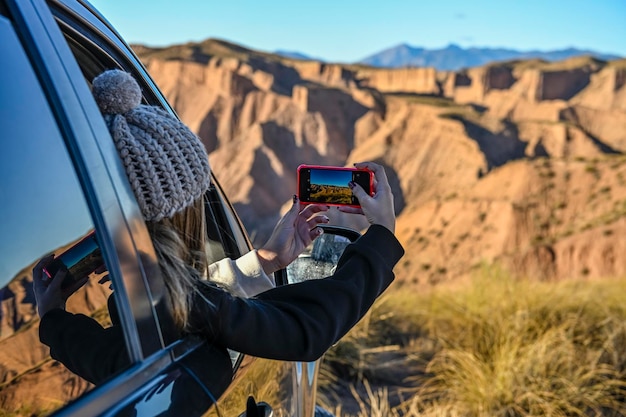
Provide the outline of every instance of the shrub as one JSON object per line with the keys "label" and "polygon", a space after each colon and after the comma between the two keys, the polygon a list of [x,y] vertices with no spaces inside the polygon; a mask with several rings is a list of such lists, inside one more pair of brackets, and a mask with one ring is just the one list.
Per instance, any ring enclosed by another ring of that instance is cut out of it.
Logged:
{"label": "shrub", "polygon": [[[401,348],[405,361],[394,366],[411,370],[412,378],[396,382],[412,394],[386,406],[390,415],[491,416],[596,416],[626,416],[626,282],[623,278],[594,281],[542,282],[528,280],[513,280],[497,268],[487,268],[474,278],[471,285],[437,288],[428,292],[389,292],[375,307],[367,317],[329,354],[324,366],[328,371],[344,343],[350,343],[359,360],[348,366],[360,366],[362,379],[379,380],[380,360],[374,356],[365,361],[358,351],[394,344]],[[360,416],[369,415],[367,398],[376,398],[376,409],[381,409],[380,399],[383,394],[390,399],[398,397],[390,391],[358,391]],[[364,387],[367,381],[351,380],[352,385]]]}

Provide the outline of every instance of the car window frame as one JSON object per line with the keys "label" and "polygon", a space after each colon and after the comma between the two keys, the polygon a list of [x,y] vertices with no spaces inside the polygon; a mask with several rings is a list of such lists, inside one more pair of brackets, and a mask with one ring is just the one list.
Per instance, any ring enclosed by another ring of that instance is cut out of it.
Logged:
{"label": "car window frame", "polygon": [[[62,8],[52,8],[53,13],[57,19],[69,17],[76,22],[70,25],[63,21],[59,23],[67,25],[67,30],[74,32],[76,36],[82,36],[91,44],[92,52],[99,55],[108,55],[115,66],[129,72],[137,79],[147,104],[159,106],[178,118],[176,113],[149,75],[147,71],[132,49],[106,21],[102,16],[100,20],[91,19],[87,21],[77,16],[75,7],[70,9],[61,4]],[[209,228],[213,222],[214,230],[218,232],[226,257],[235,259],[251,251],[253,247],[243,224],[237,213],[225,194],[214,173],[211,173],[211,186],[205,196],[206,208],[213,217],[207,221]],[[193,346],[193,344],[183,342],[189,337],[179,335],[175,330],[171,335],[166,331],[164,335],[166,347],[169,341],[176,340],[179,346]],[[245,355],[238,352],[231,351],[233,373],[237,370]],[[185,349],[172,349],[174,361],[185,354]],[[59,2],[49,1],[54,6]],[[163,319],[162,314],[157,319]],[[100,34],[96,38],[93,34]],[[149,281],[149,288],[153,285]],[[171,320],[171,316],[164,318]]]}
{"label": "car window frame", "polygon": [[[111,61],[113,67],[122,69],[132,74],[140,85],[146,104],[158,106],[178,118],[177,114],[148,73],[145,67],[131,48],[105,19],[87,3],[74,0],[59,1],[49,0],[52,13],[64,32],[72,37],[81,37],[81,46],[98,59]],[[211,172],[211,185],[205,196],[206,208],[213,218],[207,218],[207,226],[215,226],[214,231],[218,231],[226,257],[235,259],[254,249],[243,224],[225,194],[214,173]],[[165,347],[182,337],[174,327],[172,315],[160,310],[157,314],[157,320],[160,324]],[[164,291],[163,280],[148,276],[148,287],[154,299],[159,299]]]}

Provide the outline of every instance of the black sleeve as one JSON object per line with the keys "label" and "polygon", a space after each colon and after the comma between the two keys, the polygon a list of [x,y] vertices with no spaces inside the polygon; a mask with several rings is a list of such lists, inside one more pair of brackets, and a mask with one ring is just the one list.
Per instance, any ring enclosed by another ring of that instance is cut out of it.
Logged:
{"label": "black sleeve", "polygon": [[40,323],[39,334],[41,342],[50,347],[50,354],[52,358],[57,360],[75,374],[92,383],[98,385],[116,373],[128,367],[130,363],[121,327],[116,325],[104,329],[96,320],[81,314],[73,314],[61,309],[54,309],[45,314]]}
{"label": "black sleeve", "polygon": [[338,263],[337,270],[331,277],[278,287],[267,291],[252,299],[238,298],[216,288],[206,285],[202,287],[202,297],[195,298],[197,308],[192,317],[195,327],[216,343],[240,352],[270,359],[308,361],[316,360],[331,346],[350,330],[366,313],[380,294],[387,288],[394,278],[392,269],[405,252],[392,233],[382,226],[371,226],[366,234],[347,247]]}

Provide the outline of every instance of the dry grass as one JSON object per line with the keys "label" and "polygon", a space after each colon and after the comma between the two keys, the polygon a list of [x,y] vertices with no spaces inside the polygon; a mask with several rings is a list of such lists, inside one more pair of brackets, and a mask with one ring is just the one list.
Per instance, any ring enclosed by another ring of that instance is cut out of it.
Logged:
{"label": "dry grass", "polygon": [[320,403],[340,416],[591,416],[625,416],[626,410],[626,280],[548,282],[516,281],[494,268],[481,272],[471,287],[434,289],[431,293],[391,292],[384,296],[367,317],[327,355],[321,375]]}

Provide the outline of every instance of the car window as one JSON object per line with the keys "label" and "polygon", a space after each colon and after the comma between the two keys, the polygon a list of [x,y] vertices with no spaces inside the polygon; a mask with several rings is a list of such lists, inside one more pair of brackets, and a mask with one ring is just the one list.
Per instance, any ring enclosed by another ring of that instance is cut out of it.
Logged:
{"label": "car window", "polygon": [[[74,323],[73,318],[79,318],[93,326],[108,327],[114,318],[109,315],[107,305],[111,289],[108,282],[99,283],[107,275],[95,270],[86,283],[68,300],[66,308],[72,318],[68,321],[49,320],[50,325],[43,327],[38,315],[32,280],[32,269],[43,256],[53,253],[58,256],[79,242],[83,243],[92,258],[81,255],[66,259],[67,267],[79,260],[76,275],[90,272],[89,268],[80,272],[81,265],[95,266],[88,260],[98,256],[97,232],[60,130],[46,97],[8,17],[0,15],[0,54],[3,58],[2,75],[7,82],[3,82],[1,91],[0,128],[3,138],[0,156],[0,197],[3,203],[0,207],[0,370],[0,402],[5,415],[45,415],[91,390],[94,385],[87,379],[80,377],[50,357],[50,348],[40,342],[40,332],[56,337],[73,326],[58,326],[57,323]],[[80,346],[81,339],[63,338],[66,344],[56,344],[58,355],[66,356]]]}

